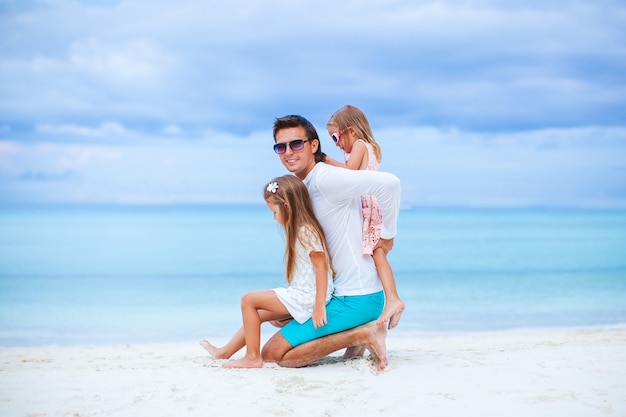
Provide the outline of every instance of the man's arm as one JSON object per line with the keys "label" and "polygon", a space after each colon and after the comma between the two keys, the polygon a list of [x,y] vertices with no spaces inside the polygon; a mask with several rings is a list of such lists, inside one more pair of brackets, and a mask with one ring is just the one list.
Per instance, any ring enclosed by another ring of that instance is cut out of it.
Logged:
{"label": "man's arm", "polygon": [[325,179],[316,181],[326,199],[338,202],[355,199],[362,195],[374,195],[381,209],[383,220],[381,227],[381,239],[391,239],[395,237],[397,230],[397,219],[400,207],[401,187],[399,178],[393,174],[385,172],[361,170],[349,170],[329,166],[323,173]]}

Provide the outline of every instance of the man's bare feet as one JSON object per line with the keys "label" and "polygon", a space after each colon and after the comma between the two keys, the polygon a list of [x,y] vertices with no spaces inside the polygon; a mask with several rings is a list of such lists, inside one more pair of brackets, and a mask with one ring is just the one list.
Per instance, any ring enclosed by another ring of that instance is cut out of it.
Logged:
{"label": "man's bare feet", "polygon": [[225,352],[224,352],[222,348],[219,348],[213,345],[205,339],[204,339],[199,342],[199,343],[211,356],[214,359],[227,359],[231,356]]}
{"label": "man's bare feet", "polygon": [[388,329],[393,329],[399,324],[400,318],[405,308],[405,304],[402,300],[399,299],[395,300],[389,300],[386,305],[380,317],[376,323],[381,326],[388,322]]}
{"label": "man's bare feet", "polygon": [[363,357],[364,353],[366,349],[364,345],[360,345],[356,346],[352,346],[347,348],[341,359],[345,359],[345,360],[354,358],[358,358]]}
{"label": "man's bare feet", "polygon": [[366,333],[364,341],[364,345],[374,357],[379,371],[381,371],[387,366],[388,362],[386,354],[386,342],[385,342],[387,330],[386,326],[380,326],[375,322],[370,322],[364,326]]}
{"label": "man's bare feet", "polygon": [[264,365],[261,357],[255,358],[250,358],[245,355],[242,359],[234,360],[228,362],[223,365],[224,368],[260,368]]}

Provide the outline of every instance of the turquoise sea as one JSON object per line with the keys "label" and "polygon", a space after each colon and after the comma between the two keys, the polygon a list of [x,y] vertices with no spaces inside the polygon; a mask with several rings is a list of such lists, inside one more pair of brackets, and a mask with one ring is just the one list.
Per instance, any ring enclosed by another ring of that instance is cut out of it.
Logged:
{"label": "turquoise sea", "polygon": [[[245,291],[284,286],[282,232],[265,206],[68,207],[0,207],[0,342],[1,346],[174,342],[229,336],[240,324],[239,298]],[[400,295],[408,304],[399,327],[393,332],[415,334],[510,329],[532,327],[610,325],[626,323],[626,210],[538,209],[419,208],[402,211],[394,250],[390,255]]]}

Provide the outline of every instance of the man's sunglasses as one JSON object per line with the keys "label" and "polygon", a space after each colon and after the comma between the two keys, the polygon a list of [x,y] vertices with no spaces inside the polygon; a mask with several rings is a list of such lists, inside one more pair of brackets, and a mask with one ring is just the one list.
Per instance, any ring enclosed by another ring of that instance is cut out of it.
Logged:
{"label": "man's sunglasses", "polygon": [[278,154],[282,154],[286,152],[287,148],[287,144],[293,152],[301,151],[304,147],[305,142],[309,142],[311,139],[306,140],[300,139],[296,139],[292,141],[287,143],[276,143],[273,147],[274,151]]}
{"label": "man's sunglasses", "polygon": [[347,131],[348,127],[345,128],[337,132],[332,134],[331,136],[334,142],[337,143],[339,140],[341,135]]}

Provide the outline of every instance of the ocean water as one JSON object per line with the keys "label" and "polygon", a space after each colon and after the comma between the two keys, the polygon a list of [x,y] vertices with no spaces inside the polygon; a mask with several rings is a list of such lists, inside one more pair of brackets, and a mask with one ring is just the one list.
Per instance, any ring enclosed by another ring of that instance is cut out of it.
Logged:
{"label": "ocean water", "polygon": [[[282,260],[284,245],[281,229],[265,206],[75,207],[0,208],[0,346],[174,342],[229,336],[241,323],[238,300],[245,291],[285,286]],[[614,325],[626,323],[626,210],[422,208],[402,211],[394,250],[389,255],[400,295],[408,304],[399,327],[392,332],[412,334],[495,330],[532,327]]]}

